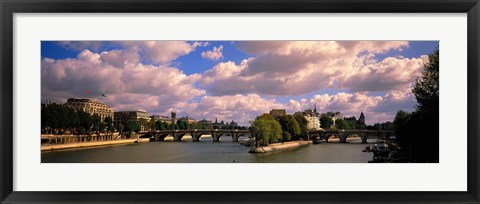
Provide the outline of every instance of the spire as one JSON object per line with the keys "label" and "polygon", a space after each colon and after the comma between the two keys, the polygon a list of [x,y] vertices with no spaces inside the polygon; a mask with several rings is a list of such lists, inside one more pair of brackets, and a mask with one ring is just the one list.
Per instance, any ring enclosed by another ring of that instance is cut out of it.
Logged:
{"label": "spire", "polygon": [[315,113],[317,113],[316,107],[316,103],[315,101],[314,112]]}
{"label": "spire", "polygon": [[217,118],[215,118],[215,123],[217,123]]}

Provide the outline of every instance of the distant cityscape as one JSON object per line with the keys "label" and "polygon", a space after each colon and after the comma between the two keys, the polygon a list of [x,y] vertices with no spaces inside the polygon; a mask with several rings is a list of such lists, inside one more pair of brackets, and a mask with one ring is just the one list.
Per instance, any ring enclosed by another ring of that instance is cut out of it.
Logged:
{"label": "distant cityscape", "polygon": [[[213,121],[205,118],[198,120],[187,115],[178,117],[176,112],[171,112],[170,116],[150,114],[145,110],[131,110],[113,111],[113,109],[99,100],[88,98],[69,98],[65,104],[59,104],[47,102],[42,104],[43,108],[47,107],[52,104],[59,105],[70,108],[76,111],[80,110],[93,116],[98,116],[101,122],[105,122],[106,117],[110,118],[117,129],[123,129],[117,127],[124,127],[129,122],[139,122],[139,127],[138,131],[147,131],[157,129],[183,129],[174,125],[185,124],[185,126],[208,129],[247,129],[247,126],[241,126],[233,120],[229,121],[219,121],[216,117]],[[303,111],[298,111],[293,114],[295,116],[303,116],[307,121],[307,128],[310,130],[323,130],[338,127],[344,129],[376,129],[380,128],[384,129],[393,130],[393,123],[389,122],[367,126],[365,123],[365,116],[362,111],[358,119],[354,116],[344,117],[342,113],[331,111],[324,113],[319,113],[315,105],[312,109],[307,109]],[[272,109],[268,112],[276,119],[287,114],[286,109]],[[329,121],[325,121],[322,126],[322,118],[329,118]],[[347,125],[340,125],[337,123],[346,123]],[[164,126],[162,128],[157,126]]]}

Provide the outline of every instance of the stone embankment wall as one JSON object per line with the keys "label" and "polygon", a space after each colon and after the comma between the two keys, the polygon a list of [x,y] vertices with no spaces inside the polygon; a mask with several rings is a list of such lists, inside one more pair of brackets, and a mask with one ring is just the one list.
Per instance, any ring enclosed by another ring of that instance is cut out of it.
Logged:
{"label": "stone embankment wall", "polygon": [[287,149],[297,148],[303,146],[311,144],[311,142],[309,141],[291,141],[293,142],[288,142],[271,144],[267,146],[258,147],[250,149],[249,153],[265,153],[277,151]]}

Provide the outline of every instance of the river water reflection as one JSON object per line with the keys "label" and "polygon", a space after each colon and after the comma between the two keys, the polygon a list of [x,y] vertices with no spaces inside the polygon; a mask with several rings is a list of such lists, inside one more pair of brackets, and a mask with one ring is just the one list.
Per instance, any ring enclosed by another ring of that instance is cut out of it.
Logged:
{"label": "river water reflection", "polygon": [[[229,163],[233,162],[242,163],[366,163],[372,159],[372,153],[366,153],[361,151],[370,144],[361,144],[359,140],[348,141],[350,143],[325,143],[314,145],[313,144],[294,149],[262,154],[252,154],[248,153],[249,147],[237,143],[233,143],[229,137],[222,137],[220,142],[215,143],[209,138],[201,138],[201,142],[193,142],[189,141],[175,142],[171,141],[157,142],[141,143],[95,148],[80,149],[48,152],[41,152],[42,163]],[[375,142],[373,139],[367,142]]]}

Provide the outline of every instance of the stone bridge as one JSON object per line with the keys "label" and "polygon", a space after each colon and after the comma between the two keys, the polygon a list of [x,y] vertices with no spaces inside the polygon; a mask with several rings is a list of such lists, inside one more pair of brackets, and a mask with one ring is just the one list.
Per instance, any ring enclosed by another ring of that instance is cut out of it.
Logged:
{"label": "stone bridge", "polygon": [[347,139],[350,136],[357,135],[362,138],[362,143],[367,143],[367,138],[385,139],[395,135],[395,131],[385,130],[368,130],[359,129],[355,130],[315,130],[309,131],[309,138],[312,138],[318,136],[322,139],[325,139],[326,142],[328,142],[328,139],[333,136],[337,136],[340,140],[341,143],[345,143]]}
{"label": "stone bridge", "polygon": [[192,141],[197,142],[199,141],[202,135],[211,135],[214,142],[220,142],[220,137],[225,136],[231,136],[234,142],[238,142],[239,137],[244,136],[249,137],[253,136],[249,130],[224,129],[202,130],[204,129],[195,129],[193,130],[162,130],[158,131],[140,132],[140,138],[152,138],[156,141],[163,141],[168,136],[172,136],[174,139],[174,141],[181,141],[184,136],[188,134],[192,136]]}

